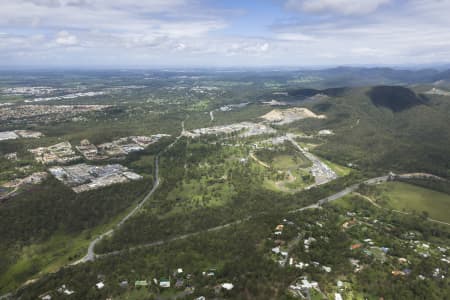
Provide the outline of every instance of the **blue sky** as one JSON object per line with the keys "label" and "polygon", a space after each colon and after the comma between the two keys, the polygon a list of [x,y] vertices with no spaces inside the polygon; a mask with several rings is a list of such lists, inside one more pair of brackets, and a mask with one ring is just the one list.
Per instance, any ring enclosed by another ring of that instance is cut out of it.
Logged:
{"label": "blue sky", "polygon": [[0,0],[0,67],[133,67],[178,66],[214,67],[229,66],[293,66],[298,67],[348,65],[424,65],[450,63],[450,0],[223,0]]}

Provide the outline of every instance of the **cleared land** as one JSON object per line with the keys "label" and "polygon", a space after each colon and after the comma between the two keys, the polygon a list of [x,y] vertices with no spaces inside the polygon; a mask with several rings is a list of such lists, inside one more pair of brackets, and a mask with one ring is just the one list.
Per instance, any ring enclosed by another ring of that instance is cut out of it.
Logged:
{"label": "cleared land", "polygon": [[260,159],[255,157],[258,161],[266,166],[272,167],[276,172],[276,179],[274,178],[265,180],[265,186],[270,189],[278,191],[293,192],[303,189],[312,179],[307,168],[311,167],[311,162],[302,154],[298,152],[290,153],[286,150],[284,151],[280,150],[276,151],[271,151],[267,150],[259,153]]}
{"label": "cleared land", "polygon": [[272,164],[275,169],[285,170],[288,169],[288,170],[297,167],[297,168],[308,167],[311,165],[310,161],[305,157],[299,153],[294,156],[283,154],[275,156]]}
{"label": "cleared land", "polygon": [[309,118],[323,119],[327,117],[324,115],[318,115],[306,108],[300,108],[296,107],[292,108],[283,110],[277,109],[273,110],[266,114],[261,117],[267,121],[278,125],[282,125],[291,123],[298,120]]}
{"label": "cleared land", "polygon": [[379,186],[381,192],[382,198],[387,201],[386,205],[393,209],[398,210],[415,211],[419,213],[426,211],[431,218],[441,221],[450,222],[450,195],[443,193],[420,187],[409,184],[398,182],[389,182]]}

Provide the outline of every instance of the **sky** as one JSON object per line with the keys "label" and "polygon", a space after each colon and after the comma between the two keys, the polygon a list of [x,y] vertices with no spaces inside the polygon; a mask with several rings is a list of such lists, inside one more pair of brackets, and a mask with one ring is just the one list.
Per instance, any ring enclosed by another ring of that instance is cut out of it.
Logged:
{"label": "sky", "polygon": [[347,65],[429,65],[450,63],[450,0],[0,0],[0,68],[17,67],[133,67],[140,68],[164,66],[183,67],[267,67],[273,66],[308,67]]}

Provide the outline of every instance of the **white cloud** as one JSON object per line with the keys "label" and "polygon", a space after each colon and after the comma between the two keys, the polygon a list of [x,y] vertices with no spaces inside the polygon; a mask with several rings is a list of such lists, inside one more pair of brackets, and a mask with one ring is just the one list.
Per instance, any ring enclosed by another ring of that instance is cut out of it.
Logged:
{"label": "white cloud", "polygon": [[145,1],[123,0],[15,0],[15,2],[20,3],[20,2],[32,4],[37,7],[41,6],[49,8],[68,7],[91,8],[109,8],[120,7],[126,9],[134,9],[147,12],[151,11],[156,12],[162,12],[174,7],[186,4],[186,0],[155,0]]}
{"label": "white cloud", "polygon": [[185,49],[186,49],[186,45],[182,43],[178,43],[176,46],[175,44],[174,51],[181,51]]}
{"label": "white cloud", "polygon": [[365,14],[373,12],[383,5],[392,1],[390,0],[287,0],[285,7],[292,10],[309,12],[316,13],[335,13],[347,15],[361,14]]}
{"label": "white cloud", "polygon": [[366,57],[375,56],[384,56],[386,53],[383,51],[381,51],[378,49],[367,47],[359,47],[350,49],[350,50],[351,53],[356,55]]}
{"label": "white cloud", "polygon": [[269,49],[269,44],[267,43],[263,43],[263,44],[259,46],[259,50],[262,52],[267,52]]}
{"label": "white cloud", "polygon": [[281,32],[283,33],[278,33],[276,36],[277,39],[289,41],[313,41],[314,39],[313,37],[305,34],[294,32]]}
{"label": "white cloud", "polygon": [[78,44],[79,43],[78,38],[74,35],[70,34],[66,31],[61,31],[57,33],[57,35],[55,41],[58,45],[67,46],[73,46]]}
{"label": "white cloud", "polygon": [[[359,0],[277,0],[293,11],[302,11],[299,15],[284,11],[283,18],[276,14],[259,16],[257,11],[240,14],[230,13],[230,9],[222,10],[205,6],[203,0],[153,0],[149,1],[125,0],[0,0],[0,29],[5,34],[0,34],[0,64],[32,63],[45,65],[90,62],[107,65],[119,63],[141,65],[159,64],[232,65],[304,65],[368,63],[397,64],[412,62],[450,61],[450,20],[446,13],[450,8],[450,0]],[[251,21],[256,36],[241,33],[239,27],[232,23],[237,20],[240,27]],[[253,23],[255,17],[262,19]]]}
{"label": "white cloud", "polygon": [[221,47],[224,49],[224,54],[228,56],[259,56],[263,55],[269,51],[270,47],[269,43],[265,41],[251,40],[241,40],[239,41],[233,42],[230,44],[225,44]]}

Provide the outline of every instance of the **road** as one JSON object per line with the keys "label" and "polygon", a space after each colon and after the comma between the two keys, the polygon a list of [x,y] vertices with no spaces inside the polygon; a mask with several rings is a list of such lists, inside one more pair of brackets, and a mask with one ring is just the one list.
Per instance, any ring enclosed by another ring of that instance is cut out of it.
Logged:
{"label": "road", "polygon": [[155,171],[154,175],[155,175],[152,189],[147,193],[141,202],[139,202],[137,206],[117,223],[115,227],[103,233],[90,242],[86,255],[81,259],[77,261],[72,264],[73,265],[90,261],[93,261],[96,257],[94,250],[96,245],[104,238],[111,235],[125,223],[129,219],[137,213],[148,200],[152,196],[159,186],[160,182],[159,177],[159,153],[155,159]]}
{"label": "road", "polygon": [[[115,251],[99,255],[95,254],[95,246],[104,238],[111,235],[125,223],[129,219],[136,214],[154,193],[160,185],[159,170],[159,156],[169,149],[183,136],[184,130],[184,122],[183,120],[181,134],[176,138],[174,142],[169,145],[155,157],[155,174],[153,187],[144,198],[134,209],[118,222],[114,228],[107,231],[97,237],[90,243],[86,256],[71,265],[73,265],[95,260],[97,258],[115,255],[128,251],[162,245],[171,242],[185,239],[204,233],[216,231],[245,222],[253,218],[255,216],[251,216],[230,223],[199,231],[178,236],[165,240],[156,241],[122,250]],[[357,184],[354,184],[334,194],[319,200],[315,203],[310,205],[289,211],[289,213],[294,213],[309,209],[319,208],[324,204],[337,200],[357,190],[360,184],[369,184],[370,185],[382,183],[388,181],[389,175],[369,179]],[[400,178],[429,177],[440,178],[431,174],[417,173],[410,173],[397,175]],[[293,144],[298,146],[302,151],[304,151],[296,142],[292,140]],[[440,222],[441,223],[449,225],[448,223]]]}
{"label": "road", "polygon": [[252,216],[246,218],[229,223],[204,230],[186,234],[174,237],[166,240],[162,240],[148,243],[133,247],[128,248],[123,250],[119,250],[103,254],[96,255],[96,258],[100,258],[110,256],[116,255],[130,251],[136,250],[138,249],[149,248],[162,245],[179,240],[187,239],[188,238],[205,233],[218,231],[232,226],[238,225],[249,220],[253,218]]}
{"label": "road", "polygon": [[[139,249],[149,248],[166,244],[174,241],[186,239],[203,233],[218,231],[222,229],[237,225],[250,220],[256,216],[250,216],[243,219],[222,225],[199,231],[178,236],[165,240],[161,240],[140,245],[123,250],[119,250],[99,255],[95,255],[95,258],[100,258],[119,254]],[[351,193],[357,189],[360,184],[355,184],[348,187],[343,190],[332,195],[319,200],[315,203],[307,206],[289,211],[289,213],[294,213],[310,209],[320,208],[320,206],[328,202],[331,202],[341,198]],[[362,182],[368,184],[376,184],[388,181],[389,176],[383,176],[370,179]]]}
{"label": "road", "polygon": [[311,167],[311,171],[315,179],[315,183],[309,186],[308,189],[313,187],[327,183],[337,178],[337,174],[329,167],[318,158],[316,156],[302,148],[295,140],[293,135],[287,134],[286,136],[287,140],[291,142],[302,154],[312,162],[313,166]]}
{"label": "road", "polygon": [[256,161],[257,163],[266,168],[270,168],[271,167],[267,164],[263,162],[256,157],[253,152],[250,152],[249,155],[252,159]]}
{"label": "road", "polygon": [[[337,200],[357,190],[360,185],[361,184],[354,184],[330,196],[321,199],[314,204],[308,206],[293,210],[290,211],[290,213],[293,213],[313,208],[318,208],[323,204]],[[368,184],[370,185],[377,184],[385,182],[389,179],[389,176],[380,176],[382,177],[378,177],[370,179],[369,179],[361,183],[362,184]]]}
{"label": "road", "polygon": [[106,237],[111,235],[122,226],[128,220],[136,214],[151,197],[155,192],[158,188],[160,184],[159,171],[159,159],[161,155],[169,149],[182,137],[185,130],[184,127],[184,121],[182,121],[181,126],[182,129],[180,135],[176,137],[175,141],[170,144],[166,148],[156,155],[155,160],[155,166],[153,187],[145,196],[136,206],[136,207],[125,216],[111,229],[103,233],[98,236],[93,240],[89,244],[87,252],[85,256],[79,260],[71,264],[72,266],[77,264],[95,260],[97,256],[94,251],[97,244]]}

